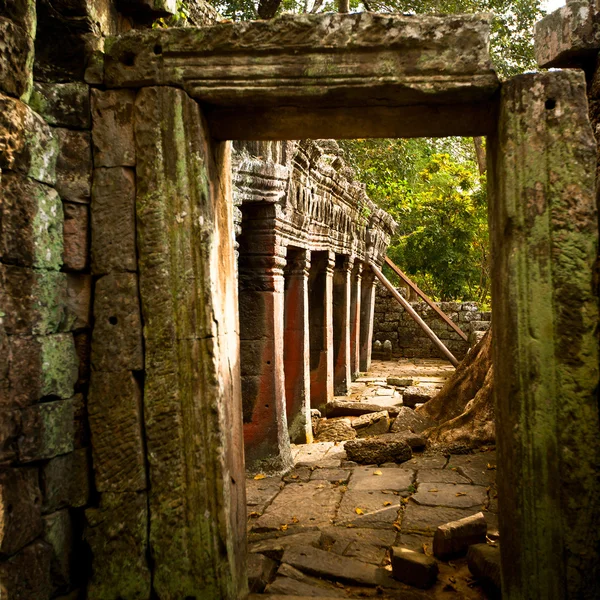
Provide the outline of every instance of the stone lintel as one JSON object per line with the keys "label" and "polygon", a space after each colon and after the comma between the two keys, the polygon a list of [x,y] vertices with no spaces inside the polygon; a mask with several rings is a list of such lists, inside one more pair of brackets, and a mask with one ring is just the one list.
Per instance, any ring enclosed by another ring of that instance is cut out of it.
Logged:
{"label": "stone lintel", "polygon": [[[208,105],[223,107],[298,107],[303,108],[430,105],[487,103],[500,86],[489,57],[490,15],[411,16],[362,13],[342,14],[318,14],[286,15],[272,20],[217,24],[211,27],[136,31],[108,40],[106,46],[105,76],[108,87],[138,87],[157,84],[183,87],[191,97]],[[303,132],[294,131],[294,135],[284,136],[293,139],[308,136]]]}
{"label": "stone lintel", "polygon": [[543,68],[558,67],[580,67],[589,59],[595,57],[600,47],[600,28],[598,24],[598,15],[592,3],[580,0],[571,2],[548,15],[538,22],[535,27],[535,53],[538,64]]}

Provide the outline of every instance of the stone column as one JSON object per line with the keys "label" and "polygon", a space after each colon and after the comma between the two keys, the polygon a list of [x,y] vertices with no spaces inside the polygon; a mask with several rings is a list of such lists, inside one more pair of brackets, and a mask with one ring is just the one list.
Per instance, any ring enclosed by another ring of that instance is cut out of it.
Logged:
{"label": "stone column", "polygon": [[503,599],[596,598],[599,577],[600,503],[597,474],[600,464],[597,387],[598,383],[597,298],[593,287],[597,237],[594,177],[597,151],[588,118],[584,75],[580,72],[566,71],[519,76],[503,84],[497,133],[488,139],[490,228],[493,262],[492,278],[494,388],[495,392]]}
{"label": "stone column", "polygon": [[288,248],[285,284],[285,307],[284,356],[285,390],[288,428],[290,439],[293,443],[312,443],[312,432],[310,410],[310,354],[309,333],[308,280],[310,265],[310,250],[292,250]]}
{"label": "stone column", "polygon": [[[284,286],[283,269],[286,263],[284,256],[286,248],[255,241],[247,231],[243,231],[240,241],[239,275],[240,279],[239,305],[245,453],[248,469],[253,472],[270,471],[281,472],[291,467],[292,463],[286,413],[284,362]],[[258,246],[261,254],[249,253]]]}
{"label": "stone column", "polygon": [[[243,458],[236,278],[231,190],[230,144],[211,141],[199,105],[178,88],[148,87],[139,91],[135,99],[136,195],[137,244],[145,347],[145,372],[142,404],[149,479],[148,503],[149,525],[140,523],[138,527],[150,537],[153,596],[167,600],[186,598],[237,599],[247,594],[245,479]],[[124,579],[130,576],[127,563],[122,565]]]}
{"label": "stone column", "polygon": [[310,385],[311,407],[324,411],[327,402],[333,398],[334,391],[333,374],[334,368],[333,345],[333,281],[335,262],[335,256],[333,252],[326,251],[313,253],[309,281],[309,325],[310,347]]}
{"label": "stone column", "polygon": [[352,283],[350,311],[351,324],[350,333],[350,342],[351,354],[350,363],[352,380],[356,379],[360,370],[360,351],[361,309],[361,291],[362,273],[363,267],[362,263],[357,261],[354,266],[353,272]]}
{"label": "stone column", "polygon": [[336,261],[333,290],[333,328],[334,334],[333,338],[334,348],[334,395],[346,395],[351,378],[351,347],[350,343],[351,337],[351,283],[354,258],[345,256],[337,256]]}
{"label": "stone column", "polygon": [[361,293],[360,318],[360,336],[359,359],[359,371],[366,372],[370,369],[373,334],[373,323],[375,303],[375,276],[371,269],[367,268],[362,272]]}

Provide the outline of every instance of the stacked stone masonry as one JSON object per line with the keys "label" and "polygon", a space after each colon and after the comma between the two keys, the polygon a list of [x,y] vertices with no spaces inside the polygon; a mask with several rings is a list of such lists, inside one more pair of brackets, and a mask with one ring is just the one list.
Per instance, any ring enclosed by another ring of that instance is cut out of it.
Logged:
{"label": "stacked stone masonry", "polygon": [[[382,285],[377,285],[373,329],[373,341],[383,344],[389,339],[392,346],[392,358],[445,358],[413,319]],[[491,326],[491,312],[482,310],[477,302],[440,302],[439,306],[462,330],[468,336],[466,341],[434,312],[432,308],[423,301],[410,303],[414,309],[442,341],[447,348],[461,361],[478,337],[479,332],[486,332]],[[378,358],[386,358],[377,345],[374,351]],[[400,292],[404,291],[401,287]]]}

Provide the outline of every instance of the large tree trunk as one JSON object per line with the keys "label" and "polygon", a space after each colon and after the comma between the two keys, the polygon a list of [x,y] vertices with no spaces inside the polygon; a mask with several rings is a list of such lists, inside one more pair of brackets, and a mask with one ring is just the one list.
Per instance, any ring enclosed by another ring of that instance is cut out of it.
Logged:
{"label": "large tree trunk", "polygon": [[493,371],[491,353],[491,343],[492,335],[490,330],[459,365],[455,372],[437,395],[424,405],[417,409],[420,414],[436,421],[439,425],[424,432],[430,446],[442,447],[452,451],[464,450],[495,442],[494,408],[492,391],[493,387]]}

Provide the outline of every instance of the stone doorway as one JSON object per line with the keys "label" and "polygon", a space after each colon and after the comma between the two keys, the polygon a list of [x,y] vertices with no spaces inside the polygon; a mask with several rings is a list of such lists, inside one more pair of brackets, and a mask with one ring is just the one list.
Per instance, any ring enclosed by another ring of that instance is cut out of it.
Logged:
{"label": "stone doorway", "polygon": [[[584,549],[595,548],[598,497],[594,469],[598,427],[594,390],[597,384],[596,297],[591,283],[597,232],[594,199],[595,147],[588,119],[583,75],[571,72],[524,75],[500,84],[487,57],[488,17],[409,17],[362,14],[287,17],[268,22],[217,25],[203,30],[131,32],[107,46],[104,82],[108,90],[132,90],[136,161],[140,287],[145,329],[146,375],[144,393],[150,488],[146,519],[153,552],[153,585],[160,598],[235,598],[245,593],[245,517],[243,476],[242,415],[238,342],[257,340],[244,327],[284,313],[283,261],[270,231],[260,231],[253,259],[240,268],[240,278],[252,283],[254,302],[240,306],[238,321],[228,140],[257,139],[487,135],[489,140],[490,225],[494,262],[495,369],[499,382],[497,399],[500,532],[505,531],[503,574],[506,597],[580,597],[594,586]],[[285,356],[274,335],[263,353],[271,368],[249,375],[248,384],[283,394]],[[275,416],[267,444],[282,440],[276,426],[286,406],[265,405]],[[143,563],[147,539],[141,536],[138,556]],[[281,466],[291,465],[291,455],[283,451]],[[120,562],[118,552],[105,560]]]}

